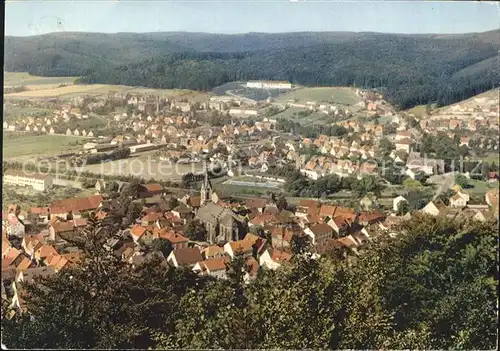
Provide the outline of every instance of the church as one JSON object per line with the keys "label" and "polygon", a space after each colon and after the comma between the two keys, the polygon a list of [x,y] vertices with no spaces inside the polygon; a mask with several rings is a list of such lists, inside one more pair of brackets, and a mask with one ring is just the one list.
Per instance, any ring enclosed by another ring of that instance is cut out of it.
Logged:
{"label": "church", "polygon": [[231,210],[218,205],[216,202],[218,198],[214,192],[210,181],[207,168],[205,170],[205,174],[201,189],[201,198],[199,211],[197,211],[196,218],[202,222],[207,232],[207,241],[212,244],[225,243],[231,241],[239,240],[245,226],[244,219],[236,214]]}

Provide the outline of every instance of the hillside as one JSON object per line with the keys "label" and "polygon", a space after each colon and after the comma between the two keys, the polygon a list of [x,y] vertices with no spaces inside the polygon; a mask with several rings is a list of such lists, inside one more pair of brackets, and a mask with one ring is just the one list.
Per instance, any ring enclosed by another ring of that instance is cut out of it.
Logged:
{"label": "hillside", "polygon": [[231,81],[251,79],[271,79],[288,80],[297,84],[316,86],[353,86],[383,89],[389,101],[402,109],[432,101],[441,105],[453,103],[494,87],[500,79],[494,60],[500,48],[498,41],[500,31],[457,35],[398,35],[374,33],[333,32],[317,33],[284,33],[276,34],[254,33],[231,35],[199,33],[147,33],[143,34],[57,33],[31,37],[5,37],[5,71],[27,71],[33,74],[53,76],[83,76],[81,82],[90,83],[136,85],[158,88],[180,88],[207,90]]}

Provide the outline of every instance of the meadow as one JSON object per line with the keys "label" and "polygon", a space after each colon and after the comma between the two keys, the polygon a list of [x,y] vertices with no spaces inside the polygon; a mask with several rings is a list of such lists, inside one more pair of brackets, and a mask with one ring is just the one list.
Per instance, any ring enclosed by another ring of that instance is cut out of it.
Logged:
{"label": "meadow", "polygon": [[299,103],[304,103],[307,101],[311,101],[331,103],[335,103],[345,105],[354,105],[362,100],[356,95],[354,89],[346,87],[312,87],[314,88],[304,87],[305,88],[300,88],[288,93],[283,94],[276,98],[276,102],[285,102],[292,99],[297,99]]}
{"label": "meadow", "polygon": [[82,147],[81,144],[87,138],[61,135],[37,135],[21,132],[11,132],[3,131],[3,158],[7,160],[12,160],[19,161],[23,159],[34,159],[41,156],[49,156],[76,151],[80,151]]}
{"label": "meadow", "polygon": [[26,72],[4,72],[4,86],[27,86],[28,88],[32,86],[35,90],[37,86],[44,85],[54,85],[56,86],[62,84],[72,84],[77,77],[47,77],[33,76]]}
{"label": "meadow", "polygon": [[83,170],[89,172],[101,175],[131,175],[143,178],[147,180],[152,179],[159,181],[171,181],[180,182],[183,175],[189,172],[199,172],[203,171],[203,166],[201,163],[195,164],[172,164],[166,161],[160,161],[155,154],[155,150],[151,152],[146,152],[135,155],[130,158],[83,166]]}

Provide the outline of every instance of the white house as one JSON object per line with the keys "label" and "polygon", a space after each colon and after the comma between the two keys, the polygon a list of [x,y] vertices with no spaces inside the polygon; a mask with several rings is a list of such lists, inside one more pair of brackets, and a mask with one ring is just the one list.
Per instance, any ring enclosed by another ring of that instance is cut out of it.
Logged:
{"label": "white house", "polygon": [[261,267],[265,267],[269,269],[274,270],[280,267],[282,262],[291,260],[291,255],[288,253],[279,250],[273,249],[272,254],[269,253],[269,250],[265,250],[263,254],[261,255],[259,259],[259,263]]}
{"label": "white house", "polygon": [[227,279],[226,269],[226,265],[227,259],[225,258],[214,258],[212,259],[207,259],[203,261],[196,263],[192,270],[197,273],[201,275],[206,275],[221,279]]}
{"label": "white house", "polygon": [[402,196],[399,196],[393,199],[393,210],[396,212],[400,211],[399,210],[399,208],[402,203],[407,202],[407,199]]}
{"label": "white house", "polygon": [[467,205],[468,199],[468,193],[466,196],[464,193],[458,192],[457,193],[453,195],[450,199],[450,206],[457,208],[463,208]]}
{"label": "white house", "polygon": [[437,203],[433,201],[430,201],[425,207],[421,209],[422,212],[433,216],[438,216],[445,207],[444,204],[440,203]]}
{"label": "white house", "polygon": [[286,81],[248,81],[246,85],[247,88],[268,89],[291,89],[292,87],[291,83]]}

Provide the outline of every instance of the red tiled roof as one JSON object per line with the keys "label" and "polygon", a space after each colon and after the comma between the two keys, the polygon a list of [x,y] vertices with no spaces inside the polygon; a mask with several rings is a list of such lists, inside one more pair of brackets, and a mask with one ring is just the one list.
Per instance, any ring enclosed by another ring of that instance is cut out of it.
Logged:
{"label": "red tiled roof", "polygon": [[52,226],[56,234],[57,233],[73,231],[74,229],[74,225],[73,221],[69,221],[65,222],[61,221],[58,221],[54,223],[53,222]]}
{"label": "red tiled roof", "polygon": [[272,230],[271,235],[274,237],[282,237],[283,239],[284,240],[290,242],[292,238],[293,234],[293,232],[291,229],[283,227],[277,227]]}
{"label": "red tiled roof", "polygon": [[273,214],[259,214],[250,221],[250,224],[257,225],[263,225],[267,223],[275,223],[279,222],[279,219]]}
{"label": "red tiled roof", "polygon": [[288,261],[291,259],[292,255],[286,252],[280,250],[274,249],[273,250],[271,256],[272,260],[277,262]]}
{"label": "red tiled roof", "polygon": [[268,201],[266,199],[258,198],[251,198],[253,199],[248,199],[245,203],[245,205],[249,208],[255,208],[260,209],[258,208],[263,208],[267,205]]}
{"label": "red tiled roof", "polygon": [[58,255],[57,251],[56,250],[53,246],[49,245],[42,245],[41,247],[36,250],[35,254],[40,258],[44,258],[49,256],[50,255]]}
{"label": "red tiled roof", "polygon": [[50,206],[50,210],[52,214],[62,213],[66,213],[72,211],[73,213],[78,212],[91,210],[96,209],[103,200],[103,197],[100,195],[93,195],[86,198],[76,198],[61,200],[53,202]]}
{"label": "red tiled roof", "polygon": [[203,261],[203,258],[198,248],[177,248],[179,249],[174,249],[173,253],[178,264],[178,265],[183,266],[188,265],[195,264],[198,262]]}
{"label": "red tiled roof", "polygon": [[358,219],[359,222],[366,222],[373,223],[379,221],[383,221],[386,217],[384,214],[378,211],[373,211],[375,212],[360,212]]}
{"label": "red tiled roof", "polygon": [[254,242],[250,240],[237,240],[239,241],[234,241],[229,243],[234,253],[241,252],[241,253],[245,253],[252,252],[253,250],[253,246]]}
{"label": "red tiled roof", "polygon": [[142,225],[136,224],[130,230],[130,232],[133,236],[141,238],[140,237],[146,232],[146,228],[141,226]]}
{"label": "red tiled roof", "polygon": [[141,219],[141,221],[154,222],[155,222],[160,219],[164,218],[163,213],[154,212],[148,214]]}
{"label": "red tiled roof", "polygon": [[162,191],[163,189],[163,188],[160,184],[156,183],[150,183],[146,184],[141,184],[140,187],[146,191],[151,192]]}
{"label": "red tiled roof", "polygon": [[224,258],[220,258],[208,259],[201,262],[200,261],[200,266],[205,266],[208,270],[213,272],[214,271],[225,270],[226,268],[226,264],[228,260],[225,256]]}
{"label": "red tiled roof", "polygon": [[328,225],[329,224],[323,223],[317,223],[319,224],[312,225],[310,228],[311,231],[316,235],[327,233],[333,233],[333,228]]}

